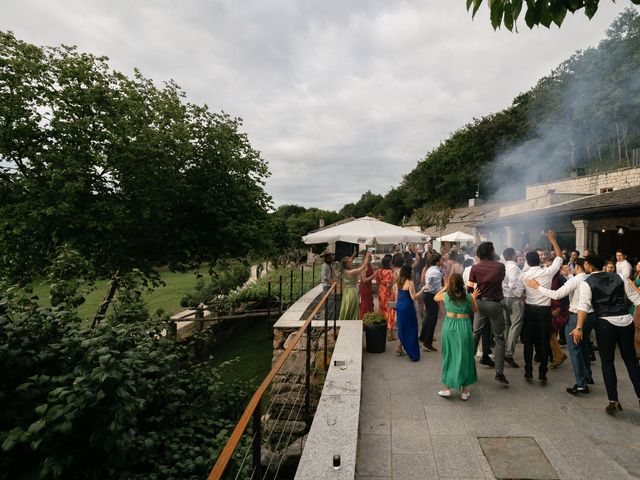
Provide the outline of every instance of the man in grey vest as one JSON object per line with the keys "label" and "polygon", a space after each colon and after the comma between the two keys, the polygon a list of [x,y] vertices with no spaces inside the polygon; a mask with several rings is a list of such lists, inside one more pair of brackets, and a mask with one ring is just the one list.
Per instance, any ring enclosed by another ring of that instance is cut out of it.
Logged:
{"label": "man in grey vest", "polygon": [[588,255],[585,259],[585,271],[591,275],[579,285],[578,319],[576,328],[570,333],[576,343],[582,342],[583,326],[590,308],[594,311],[597,318],[596,333],[604,380],[609,402],[605,410],[610,414],[623,410],[618,398],[616,369],[614,363],[615,350],[617,345],[635,391],[636,395],[640,400],[640,367],[636,358],[634,343],[635,330],[632,317],[626,305],[626,298],[632,301],[636,306],[640,305],[640,294],[633,288],[631,284],[615,273],[602,272],[605,262],[603,258],[597,255]]}

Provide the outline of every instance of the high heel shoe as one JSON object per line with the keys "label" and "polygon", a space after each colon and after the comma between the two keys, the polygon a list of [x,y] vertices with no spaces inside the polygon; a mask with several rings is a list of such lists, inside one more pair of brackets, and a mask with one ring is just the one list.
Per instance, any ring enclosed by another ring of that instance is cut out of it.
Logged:
{"label": "high heel shoe", "polygon": [[611,414],[615,414],[617,410],[618,411],[623,411],[623,409],[619,401],[610,401],[608,405],[605,409],[606,413]]}

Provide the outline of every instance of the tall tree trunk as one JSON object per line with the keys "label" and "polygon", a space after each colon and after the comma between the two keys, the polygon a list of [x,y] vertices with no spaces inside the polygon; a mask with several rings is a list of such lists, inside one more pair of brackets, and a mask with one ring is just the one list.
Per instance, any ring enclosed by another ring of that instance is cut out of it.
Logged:
{"label": "tall tree trunk", "polygon": [[103,320],[110,304],[114,296],[118,286],[119,274],[119,269],[114,275],[111,282],[108,290],[100,305],[92,322],[91,327],[93,329]]}

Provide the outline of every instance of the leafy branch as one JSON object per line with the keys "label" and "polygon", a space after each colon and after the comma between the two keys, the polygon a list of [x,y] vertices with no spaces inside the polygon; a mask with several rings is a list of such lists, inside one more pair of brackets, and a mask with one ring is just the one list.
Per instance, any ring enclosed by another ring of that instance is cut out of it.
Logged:
{"label": "leafy branch", "polygon": [[[534,26],[542,25],[549,28],[553,22],[560,28],[568,12],[573,13],[583,9],[586,15],[590,20],[598,10],[600,0],[488,0],[490,11],[490,19],[494,30],[498,28],[503,24],[509,31],[513,31],[517,20],[525,6],[525,22],[531,30]],[[484,0],[466,0],[467,11],[471,10],[474,18]],[[633,4],[640,5],[640,0],[630,0]]]}

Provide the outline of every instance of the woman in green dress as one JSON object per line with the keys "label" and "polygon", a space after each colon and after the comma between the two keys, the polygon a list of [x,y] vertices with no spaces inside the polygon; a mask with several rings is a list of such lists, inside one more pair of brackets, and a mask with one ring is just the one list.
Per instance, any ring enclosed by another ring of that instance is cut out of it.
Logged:
{"label": "woman in green dress", "polygon": [[366,270],[370,262],[371,255],[368,251],[364,256],[363,261],[361,266],[357,268],[354,267],[353,260],[355,253],[350,257],[345,257],[341,260],[342,274],[342,297],[338,320],[355,320],[359,319],[359,303],[357,293],[357,285],[360,273]]}
{"label": "woman in green dress", "polygon": [[476,299],[480,292],[476,287],[472,296],[466,293],[462,277],[459,273],[454,273],[449,276],[446,286],[433,298],[437,302],[443,301],[447,314],[444,321],[441,333],[442,359],[442,382],[445,388],[437,393],[443,397],[452,397],[451,389],[461,390],[461,400],[467,400],[470,396],[468,386],[477,382],[477,375],[474,357],[475,352],[472,331],[472,314],[477,311],[477,304]]}

